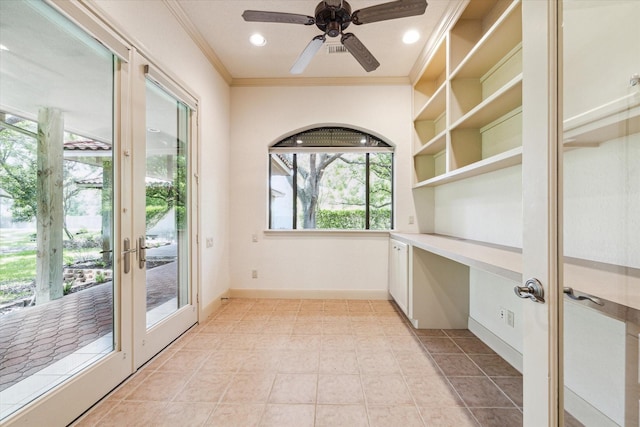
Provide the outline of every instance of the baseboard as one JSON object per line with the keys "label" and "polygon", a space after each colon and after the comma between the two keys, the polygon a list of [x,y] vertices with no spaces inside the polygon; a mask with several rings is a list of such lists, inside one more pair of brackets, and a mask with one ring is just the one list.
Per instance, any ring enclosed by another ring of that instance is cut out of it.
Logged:
{"label": "baseboard", "polygon": [[474,319],[470,317],[468,319],[468,329],[473,333],[498,354],[520,372],[523,373],[523,365],[522,354]]}
{"label": "baseboard", "polygon": [[291,299],[343,299],[366,300],[389,300],[390,298],[387,290],[311,290],[289,289],[229,289],[228,294],[230,298],[268,298]]}
{"label": "baseboard", "polygon": [[206,307],[202,307],[200,312],[199,321],[203,321],[205,320],[221,307],[223,299],[231,297],[229,295],[230,291],[226,289],[226,291],[219,295],[210,302]]}
{"label": "baseboard", "polygon": [[589,426],[610,427],[618,427],[619,425],[592,405],[566,386],[564,388],[564,404],[565,410],[573,416],[579,421],[585,425]]}

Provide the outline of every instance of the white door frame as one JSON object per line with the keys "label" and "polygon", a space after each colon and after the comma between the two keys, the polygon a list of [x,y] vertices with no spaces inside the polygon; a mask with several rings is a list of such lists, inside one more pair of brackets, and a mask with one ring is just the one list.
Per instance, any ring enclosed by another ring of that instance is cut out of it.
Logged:
{"label": "white door frame", "polygon": [[523,379],[524,427],[557,426],[559,421],[558,406],[559,397],[558,380],[558,312],[559,300],[558,229],[558,93],[557,89],[558,69],[557,3],[552,1],[523,0],[523,6],[523,158],[523,279],[537,278],[544,287],[545,303],[526,302],[523,306]]}
{"label": "white door frame", "polygon": [[[131,265],[133,280],[133,341],[134,369],[137,369],[198,321],[198,277],[197,270],[198,245],[196,232],[198,228],[197,215],[197,182],[196,178],[197,130],[197,109],[190,105],[188,162],[189,216],[189,272],[190,302],[147,330],[146,321],[146,268],[139,268],[133,255]],[[138,246],[138,238],[146,235],[145,201],[146,125],[146,88],[147,76],[144,68],[153,67],[155,73],[161,73],[148,59],[134,49],[132,84],[132,123],[137,125],[132,126],[132,203],[133,219],[130,239],[132,248]],[[162,77],[152,80],[178,99],[182,100],[180,95],[187,96],[185,92],[167,76],[162,73]]]}

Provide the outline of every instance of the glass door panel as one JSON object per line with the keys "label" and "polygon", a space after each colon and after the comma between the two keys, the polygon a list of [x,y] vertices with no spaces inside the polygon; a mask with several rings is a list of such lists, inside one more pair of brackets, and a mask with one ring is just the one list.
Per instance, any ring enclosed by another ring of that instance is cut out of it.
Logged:
{"label": "glass door panel", "polygon": [[638,374],[638,335],[640,331],[640,187],[640,28],[640,2],[633,0],[616,1],[604,0],[585,1],[565,0],[561,3],[562,29],[562,98],[563,148],[561,156],[562,184],[562,288],[564,292],[562,309],[563,331],[562,390],[564,399],[564,426],[638,426],[639,401]]}
{"label": "glass door panel", "polygon": [[130,259],[134,285],[133,293],[134,366],[139,367],[160,351],[197,321],[196,303],[192,290],[193,283],[191,251],[194,246],[191,231],[191,205],[194,192],[190,181],[192,157],[191,138],[194,122],[191,118],[196,111],[176,95],[172,81],[150,65],[142,55],[135,55],[136,83],[133,93],[135,109],[133,121],[145,125],[134,129],[132,156],[133,162],[133,227],[131,247],[135,252]]}
{"label": "glass door panel", "polygon": [[189,238],[187,230],[187,163],[189,108],[147,79],[146,90],[147,102],[145,200],[145,238],[139,244],[145,247],[146,271],[146,327],[151,327],[177,310],[189,303],[189,270],[188,251]]}

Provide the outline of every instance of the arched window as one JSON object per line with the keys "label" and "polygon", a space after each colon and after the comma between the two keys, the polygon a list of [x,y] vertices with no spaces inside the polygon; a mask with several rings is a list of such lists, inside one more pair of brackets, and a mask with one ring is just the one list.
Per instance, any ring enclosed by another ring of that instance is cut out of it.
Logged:
{"label": "arched window", "polygon": [[390,230],[393,223],[393,147],[379,138],[358,130],[341,127],[319,127],[295,134],[274,144],[270,150],[270,202],[269,229],[337,229],[360,230]]}

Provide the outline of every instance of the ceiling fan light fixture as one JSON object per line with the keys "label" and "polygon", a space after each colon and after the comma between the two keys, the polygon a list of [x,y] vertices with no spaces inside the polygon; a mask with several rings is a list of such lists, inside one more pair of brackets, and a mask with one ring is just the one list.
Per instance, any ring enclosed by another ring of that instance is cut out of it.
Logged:
{"label": "ceiling fan light fixture", "polygon": [[[245,10],[242,15],[243,19],[247,22],[264,22],[309,25],[315,25],[322,33],[311,40],[290,69],[290,74],[301,74],[328,37],[336,37],[341,36],[340,42],[362,67],[367,73],[376,70],[380,64],[373,55],[353,33],[343,33],[350,24],[360,25],[395,19],[421,15],[425,13],[427,6],[427,0],[394,0],[357,10],[352,13],[350,4],[345,0],[321,0],[317,5],[313,16],[294,13],[249,10]],[[415,43],[420,37],[416,31],[412,37],[408,35],[410,42],[405,38],[405,43]]]}
{"label": "ceiling fan light fixture", "polygon": [[250,43],[255,46],[260,47],[266,45],[267,42],[265,37],[258,33],[255,33],[250,36]]}
{"label": "ceiling fan light fixture", "polygon": [[412,29],[405,32],[402,39],[403,43],[408,44],[413,44],[417,42],[420,38],[420,35],[418,31]]}

